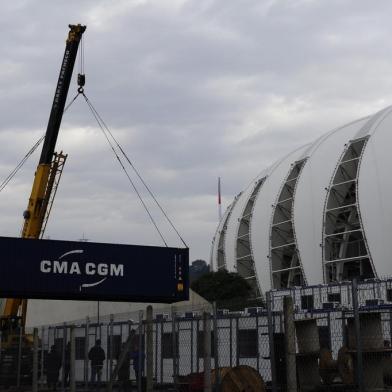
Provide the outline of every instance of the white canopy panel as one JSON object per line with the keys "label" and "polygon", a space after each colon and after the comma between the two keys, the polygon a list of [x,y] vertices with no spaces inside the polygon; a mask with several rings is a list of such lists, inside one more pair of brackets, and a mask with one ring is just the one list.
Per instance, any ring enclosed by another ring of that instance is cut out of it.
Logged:
{"label": "white canopy panel", "polygon": [[236,255],[236,243],[238,230],[239,220],[240,216],[252,190],[252,186],[248,186],[238,197],[236,203],[231,212],[227,225],[226,237],[224,250],[225,254],[227,270],[232,272],[236,271],[235,267]]}
{"label": "white canopy panel", "polygon": [[383,111],[381,120],[373,126],[369,133],[370,136],[363,154],[362,160],[359,172],[358,187],[358,201],[361,218],[369,249],[378,278],[389,277],[392,275],[392,174],[391,176],[392,162],[391,150],[392,142],[392,109],[389,107],[387,111]]}
{"label": "white canopy panel", "polygon": [[267,171],[267,177],[262,187],[259,192],[255,201],[251,223],[251,241],[256,270],[261,288],[264,292],[271,289],[271,282],[269,258],[269,250],[270,228],[274,203],[277,195],[290,168],[291,163],[297,160],[301,155],[307,146],[303,146],[277,162]]}
{"label": "white canopy panel", "polygon": [[321,262],[322,258],[322,248],[323,216],[324,206],[330,181],[345,144],[361,127],[366,120],[363,119],[332,131],[318,139],[306,152],[308,159],[303,169],[299,180],[297,184],[296,194],[294,204],[294,222],[297,240],[297,244],[301,257],[302,264],[307,277],[307,283],[310,285],[318,284],[323,281],[323,275]]}

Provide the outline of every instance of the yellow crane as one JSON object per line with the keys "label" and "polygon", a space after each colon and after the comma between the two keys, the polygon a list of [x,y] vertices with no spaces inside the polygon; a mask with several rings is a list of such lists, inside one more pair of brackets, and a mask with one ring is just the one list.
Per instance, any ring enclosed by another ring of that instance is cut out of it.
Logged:
{"label": "yellow crane", "polygon": [[[36,170],[33,184],[27,208],[24,213],[24,223],[22,231],[22,237],[35,239],[40,238],[41,233],[50,212],[51,204],[53,200],[66,158],[66,155],[59,153],[55,153],[55,147],[70,84],[79,45],[81,38],[87,26],[77,25],[69,25],[69,31],[54,97],[41,154],[38,166]],[[5,335],[11,340],[13,335],[12,331],[21,328],[24,330],[26,320],[27,304],[27,299],[21,299],[7,298],[4,307],[3,314],[0,314],[0,327],[3,333],[3,345]],[[80,75],[83,79],[85,75]]]}

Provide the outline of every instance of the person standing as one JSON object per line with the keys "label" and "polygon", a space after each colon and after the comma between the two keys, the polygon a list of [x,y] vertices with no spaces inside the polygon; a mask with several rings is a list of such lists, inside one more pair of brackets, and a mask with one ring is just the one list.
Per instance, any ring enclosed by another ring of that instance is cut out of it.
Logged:
{"label": "person standing", "polygon": [[61,357],[55,345],[52,345],[49,353],[48,353],[46,366],[47,380],[48,390],[56,391],[59,378],[59,373],[62,363]]}
{"label": "person standing", "polygon": [[64,373],[64,378],[65,386],[69,386],[70,381],[69,377],[70,379],[71,355],[71,342],[68,342],[65,349],[65,354]]}
{"label": "person standing", "polygon": [[131,357],[133,361],[133,367],[136,379],[136,382],[138,385],[139,381],[139,377],[143,377],[144,371],[144,360],[145,356],[143,351],[139,352],[139,344],[137,343],[135,344],[134,345],[134,349],[131,354]]}
{"label": "person standing", "polygon": [[90,360],[91,366],[91,383],[98,382],[98,389],[100,385],[102,373],[103,363],[105,359],[106,358],[105,353],[101,346],[101,340],[99,339],[97,340],[96,340],[95,344],[90,350],[88,354],[88,359]]}
{"label": "person standing", "polygon": [[[131,389],[129,388],[130,384],[130,366],[131,354],[128,349],[127,351],[124,355],[123,361],[121,365],[118,370],[118,379],[120,382],[121,388],[123,392],[127,392]],[[126,348],[126,343],[123,343],[122,346],[120,353],[122,353]]]}

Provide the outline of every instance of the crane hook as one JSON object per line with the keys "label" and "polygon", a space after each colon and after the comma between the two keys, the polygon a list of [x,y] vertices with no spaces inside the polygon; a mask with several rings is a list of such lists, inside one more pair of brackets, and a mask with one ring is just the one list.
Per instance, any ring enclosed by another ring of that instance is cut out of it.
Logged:
{"label": "crane hook", "polygon": [[85,79],[86,81],[85,74],[81,74],[79,73],[77,78],[78,86],[79,86],[77,92],[83,94],[84,91]]}

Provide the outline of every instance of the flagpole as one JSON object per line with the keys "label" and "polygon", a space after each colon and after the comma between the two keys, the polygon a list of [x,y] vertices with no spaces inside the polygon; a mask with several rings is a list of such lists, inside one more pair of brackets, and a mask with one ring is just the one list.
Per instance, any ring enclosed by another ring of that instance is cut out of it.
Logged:
{"label": "flagpole", "polygon": [[221,221],[222,217],[222,212],[221,195],[221,179],[222,178],[218,177],[218,204],[219,212],[218,210],[219,216],[219,222]]}

